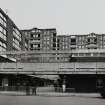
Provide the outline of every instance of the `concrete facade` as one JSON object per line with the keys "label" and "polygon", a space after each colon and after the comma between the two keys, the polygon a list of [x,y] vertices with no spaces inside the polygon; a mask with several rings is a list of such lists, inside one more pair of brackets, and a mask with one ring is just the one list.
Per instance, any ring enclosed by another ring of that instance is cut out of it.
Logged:
{"label": "concrete facade", "polygon": [[59,44],[58,47],[59,50],[66,50],[64,49],[68,50],[81,49],[105,49],[105,34],[101,34],[91,33],[90,34],[82,35],[59,35],[57,36],[58,44]]}
{"label": "concrete facade", "polygon": [[[28,43],[24,35],[22,35],[22,33],[19,29],[15,24],[5,12],[0,8],[0,51],[19,51],[28,49],[27,44]],[[3,55],[5,56],[4,59],[5,59],[4,61],[6,62],[11,61],[9,58],[13,57],[9,55]],[[15,60],[14,58],[13,62]]]}
{"label": "concrete facade", "polygon": [[[75,88],[79,93],[79,90],[88,90],[88,88],[92,91],[95,90],[96,92],[96,84],[98,80],[99,79],[104,81],[103,83],[105,83],[104,77],[105,76],[104,71],[100,74],[97,75],[97,71],[98,69],[102,71],[104,66],[105,59],[105,50],[104,52],[105,46],[105,34],[100,34],[92,33],[84,35],[58,35],[57,37],[57,33],[55,28],[46,29],[42,29],[34,28],[26,30],[21,30],[21,32],[18,28],[10,18],[0,9],[0,51],[22,51],[20,50],[28,51],[32,51],[41,52],[42,50],[42,53],[27,54],[14,54],[15,56],[19,55],[21,59],[14,61],[16,62],[15,64],[17,65],[12,65],[17,67],[13,69],[11,64],[9,69],[8,70],[9,64],[7,63],[7,69],[5,64],[3,69],[1,64],[1,68],[2,76],[1,85],[5,87],[12,83],[17,82],[15,85],[18,85],[18,78],[20,83],[22,82],[22,85],[24,85],[24,82],[28,82],[36,80],[28,76],[29,74],[30,69],[32,70],[31,74],[32,74],[36,73],[32,71],[36,71],[40,69],[47,73],[51,73],[55,71],[55,75],[59,75],[60,78],[57,85],[59,87],[64,87],[63,93],[64,92],[66,91],[66,87],[69,88]],[[25,73],[23,70],[23,74],[16,74],[18,69],[20,73],[23,69],[21,68],[23,67],[17,68],[18,65],[21,66],[17,61],[20,62],[30,62],[29,66],[28,64],[24,67],[26,71]],[[13,54],[5,54],[4,58],[3,56],[1,57],[2,61],[3,62],[10,62],[6,59],[9,57]],[[44,51],[48,52],[49,51],[58,51],[55,53],[43,53]],[[70,52],[72,53],[57,53],[60,51],[65,51]],[[12,69],[14,70],[14,74],[7,74],[12,72],[8,71],[10,70]],[[99,63],[99,68],[96,62],[104,62],[100,64]],[[87,62],[87,63],[86,65],[82,65],[84,61]],[[75,63],[71,63],[76,61],[77,67],[75,67]],[[25,80],[22,81],[22,80],[25,74]],[[99,49],[99,51],[103,50],[103,53],[98,52]],[[88,74],[91,70],[93,74]],[[87,86],[88,82],[90,83],[88,87],[87,89]],[[11,82],[12,81],[14,82],[9,83],[9,78]],[[84,88],[82,88],[84,83],[85,84]],[[84,69],[80,67],[85,66]],[[90,52],[94,50],[94,53]],[[88,65],[87,61],[89,61],[89,65]],[[69,71],[73,69],[73,72]],[[58,73],[62,71],[62,74]],[[33,64],[35,66],[32,66],[32,62]],[[82,72],[79,70],[83,70]],[[93,80],[91,83],[91,79]],[[89,68],[90,66],[90,69],[86,69]],[[11,77],[14,76],[14,78]],[[61,65],[59,64],[62,63]],[[96,67],[95,69],[93,68]]]}
{"label": "concrete facade", "polygon": [[6,13],[5,15],[5,11],[4,13],[2,9],[0,9],[0,21],[1,19],[0,24],[0,28],[1,26],[3,31],[1,33],[3,32],[4,37],[0,37],[3,41],[4,39],[6,49],[5,50],[5,51],[16,50],[21,50],[22,48],[22,33],[21,32],[11,19],[9,17]]}
{"label": "concrete facade", "polygon": [[22,32],[29,41],[29,44],[28,42],[29,45],[28,46],[30,51],[31,50],[56,50],[56,29],[44,29],[32,28],[34,29],[25,30],[21,30]]}

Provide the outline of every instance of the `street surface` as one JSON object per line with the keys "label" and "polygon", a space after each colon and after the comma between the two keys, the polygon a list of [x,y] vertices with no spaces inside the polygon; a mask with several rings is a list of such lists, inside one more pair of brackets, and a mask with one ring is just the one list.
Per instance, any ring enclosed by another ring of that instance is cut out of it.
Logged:
{"label": "street surface", "polygon": [[0,95],[0,105],[105,105],[105,99],[100,98],[102,97],[92,96],[91,98],[91,94],[89,97],[89,95],[84,97],[85,96],[74,96],[64,97],[60,97],[56,96],[58,97],[50,96],[51,97],[45,96],[18,96],[12,95],[14,96],[10,95],[12,96],[6,95]]}

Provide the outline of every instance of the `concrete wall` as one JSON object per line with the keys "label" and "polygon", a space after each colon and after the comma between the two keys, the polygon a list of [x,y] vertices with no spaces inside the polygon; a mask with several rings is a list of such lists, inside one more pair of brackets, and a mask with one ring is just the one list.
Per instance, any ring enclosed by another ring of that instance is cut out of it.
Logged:
{"label": "concrete wall", "polygon": [[35,73],[33,72],[39,72],[43,74],[43,73],[47,73],[47,74],[51,73],[51,74],[55,72],[57,74],[58,72],[58,75],[61,71],[63,74],[67,74],[71,73],[69,74],[73,73],[73,72],[78,74],[79,73],[85,73],[83,74],[93,73],[93,74],[97,72],[104,74],[105,72],[105,63],[103,62],[81,62],[77,63],[0,63],[0,72],[6,72],[6,70],[8,74],[8,71],[15,72],[24,72],[31,73],[29,72],[33,73],[31,72]]}

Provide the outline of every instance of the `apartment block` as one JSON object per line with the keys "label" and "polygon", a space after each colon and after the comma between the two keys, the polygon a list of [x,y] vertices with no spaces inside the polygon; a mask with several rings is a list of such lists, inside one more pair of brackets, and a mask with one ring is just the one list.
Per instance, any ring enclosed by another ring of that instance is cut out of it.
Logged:
{"label": "apartment block", "polygon": [[[24,43],[23,45],[23,39],[24,39],[20,30],[19,29],[10,18],[0,7],[0,51],[18,51],[23,50],[24,46],[23,48]],[[8,59],[11,57],[6,55],[0,55],[4,57],[2,58],[6,60],[4,61],[12,61]]]}
{"label": "apartment block", "polygon": [[81,49],[104,49],[105,47],[105,34],[101,34],[91,33],[90,34],[80,35],[58,35],[57,38],[58,41],[56,42],[58,42],[57,45],[58,43],[57,48],[59,50],[66,50]]}
{"label": "apartment block", "polygon": [[22,32],[29,41],[29,42],[28,45],[29,43],[28,47],[29,45],[29,50],[56,50],[56,29],[43,29],[34,28],[26,30],[21,30]]}

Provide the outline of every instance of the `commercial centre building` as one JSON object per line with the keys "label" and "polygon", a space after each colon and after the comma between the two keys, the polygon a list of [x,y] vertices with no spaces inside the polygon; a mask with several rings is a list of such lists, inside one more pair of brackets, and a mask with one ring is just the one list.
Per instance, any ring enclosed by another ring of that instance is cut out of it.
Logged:
{"label": "commercial centre building", "polygon": [[[11,54],[5,54],[0,56],[0,62],[2,63],[11,62],[15,62],[17,67],[17,63],[21,62],[22,63],[29,63],[34,65],[28,69],[37,70],[35,69],[38,68],[45,68],[50,70],[51,66],[52,67],[51,72],[53,72],[54,67],[57,72],[58,74],[54,74],[59,76],[59,79],[55,82],[54,80],[56,86],[61,87],[62,87],[62,83],[66,85],[66,91],[69,91],[68,88],[75,88],[76,93],[77,92],[95,92],[96,90],[97,80],[98,82],[97,78],[101,80],[100,81],[104,80],[105,76],[104,74],[99,75],[92,73],[94,74],[89,74],[92,69],[93,71],[94,67],[92,66],[96,66],[95,70],[101,69],[104,70],[105,68],[99,67],[100,65],[104,65],[105,61],[105,50],[104,52],[105,46],[105,34],[100,34],[92,33],[84,35],[57,35],[57,32],[55,28],[44,29],[34,28],[30,29],[20,30],[19,29],[9,17],[9,16],[4,13],[2,9],[0,9],[0,51],[19,51],[22,53],[22,51],[27,52],[21,55],[19,59],[19,54],[17,54],[18,58],[15,56]],[[43,84],[39,78],[31,78],[27,73],[31,70],[29,70],[26,74],[22,75],[15,73],[16,74],[1,73],[0,76],[0,81],[1,86],[5,86],[6,83],[10,86],[15,86],[19,85],[18,83],[23,86],[27,81],[28,80],[32,82],[31,85],[33,85],[33,80],[38,81],[38,82]],[[78,73],[74,71],[78,69],[79,70],[83,69],[82,70],[82,71],[87,73]],[[71,69],[74,69],[73,73],[69,73]],[[28,54],[26,53],[28,52],[33,52],[29,54]],[[63,72],[64,73],[60,74],[59,74],[59,72]],[[85,69],[80,67],[83,67],[84,65]],[[49,65],[56,65],[54,66],[55,67]],[[56,69],[61,68],[58,70]],[[14,65],[10,66],[11,67]],[[40,66],[43,65],[45,66]],[[8,70],[9,71],[10,67]]]}

